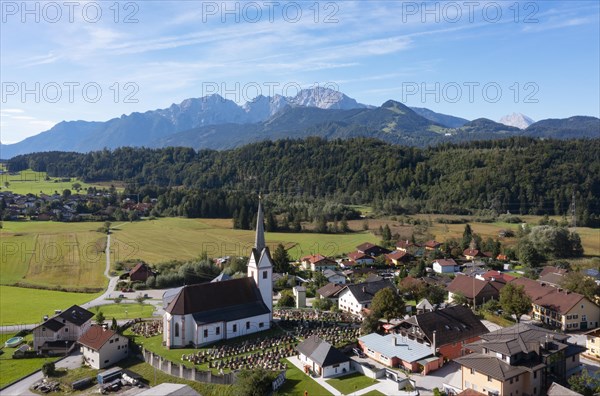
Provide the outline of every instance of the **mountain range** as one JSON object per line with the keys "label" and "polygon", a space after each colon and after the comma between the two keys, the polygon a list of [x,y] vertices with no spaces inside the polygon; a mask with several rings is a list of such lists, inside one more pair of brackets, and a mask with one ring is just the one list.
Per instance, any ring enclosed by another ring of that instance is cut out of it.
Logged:
{"label": "mountain range", "polygon": [[426,146],[446,142],[495,139],[513,136],[528,136],[550,138],[595,138],[600,136],[600,118],[579,116],[563,119],[551,119],[539,121],[521,129],[526,116],[503,119],[509,125],[482,118],[473,121],[438,113],[425,108],[410,108],[391,99],[378,107],[362,104],[340,92],[321,87],[301,91],[293,98],[276,95],[272,97],[260,96],[240,106],[232,101],[215,94],[199,98],[188,99],[167,108],[126,115],[103,122],[77,121],[63,121],[46,131],[14,144],[0,145],[0,158],[7,159],[20,154],[42,151],[68,151],[85,152],[107,148],[112,149],[124,146],[141,146],[150,147],[183,146],[199,149],[228,149],[256,141],[317,136],[328,138],[374,137],[390,143],[417,146]]}

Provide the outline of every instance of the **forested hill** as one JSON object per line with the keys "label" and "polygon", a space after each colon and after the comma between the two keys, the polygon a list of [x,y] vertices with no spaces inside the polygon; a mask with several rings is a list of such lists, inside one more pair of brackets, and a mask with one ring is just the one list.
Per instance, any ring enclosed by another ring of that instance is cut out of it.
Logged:
{"label": "forested hill", "polygon": [[258,143],[227,151],[195,151],[189,148],[168,148],[160,149],[124,148],[86,153],[45,152],[18,156],[7,162],[11,172],[31,168],[38,171],[47,171],[50,176],[76,176],[88,182],[117,180],[129,183],[130,188],[151,196],[162,194],[174,187],[207,190],[233,191],[253,194],[258,191],[280,197],[325,198],[342,203],[379,205],[389,212],[408,212],[425,211],[443,213],[466,213],[470,211],[489,209],[499,213],[566,214],[571,203],[571,195],[575,190],[577,207],[583,224],[593,221],[600,213],[600,139],[561,141],[524,138],[446,145],[425,149],[392,145],[371,139],[331,140],[309,138],[305,140],[284,140]]}

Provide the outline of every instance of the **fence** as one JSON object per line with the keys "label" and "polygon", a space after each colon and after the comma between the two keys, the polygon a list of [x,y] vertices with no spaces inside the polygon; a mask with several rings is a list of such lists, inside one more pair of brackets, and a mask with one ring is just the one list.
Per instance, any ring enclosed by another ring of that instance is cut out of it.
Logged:
{"label": "fence", "polygon": [[166,359],[159,355],[157,355],[150,351],[143,349],[142,352],[145,362],[169,375],[188,380],[214,384],[227,385],[233,384],[235,380],[235,374],[234,372],[216,375],[211,371],[197,370],[195,367],[189,368]]}

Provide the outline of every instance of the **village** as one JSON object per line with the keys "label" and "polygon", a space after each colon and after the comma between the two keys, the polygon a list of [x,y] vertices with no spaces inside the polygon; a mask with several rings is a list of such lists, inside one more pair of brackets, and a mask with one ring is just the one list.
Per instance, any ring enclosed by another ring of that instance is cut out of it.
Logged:
{"label": "village", "polygon": [[[366,242],[337,260],[314,252],[291,264],[289,273],[275,273],[271,251],[265,239],[263,210],[259,204],[254,244],[245,274],[221,275],[207,283],[186,285],[168,290],[148,290],[146,294],[161,296],[156,319],[142,318],[111,322],[78,305],[64,308],[31,329],[6,341],[5,349],[14,350],[14,358],[41,356],[82,356],[76,367],[83,365],[96,374],[72,381],[68,386],[53,379],[54,366],[41,380],[32,385],[34,390],[60,393],[71,389],[84,392],[91,389],[122,394],[199,394],[184,381],[236,386],[248,372],[258,372],[270,379],[266,393],[290,394],[497,395],[572,395],[570,378],[597,374],[600,364],[600,308],[596,299],[562,288],[562,279],[573,270],[551,266],[542,267],[535,280],[512,268],[516,265],[501,254],[495,256],[470,246],[457,257],[442,258],[443,243],[431,240],[421,244],[407,240],[396,241],[394,249]],[[147,383],[134,371],[120,367],[137,357],[168,376],[166,381]],[[148,264],[139,263],[120,275],[121,281],[145,282],[156,273]],[[600,285],[600,274],[594,270],[585,270],[578,275]],[[289,389],[291,369],[303,376],[302,382]],[[131,290],[115,288],[115,295],[127,298],[137,294]],[[215,261],[225,267],[228,256]]]}

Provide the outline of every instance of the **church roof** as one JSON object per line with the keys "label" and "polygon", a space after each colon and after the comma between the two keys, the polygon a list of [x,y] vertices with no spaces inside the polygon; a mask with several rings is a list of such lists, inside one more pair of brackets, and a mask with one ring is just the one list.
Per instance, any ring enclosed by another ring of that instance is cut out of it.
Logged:
{"label": "church roof", "polygon": [[[194,314],[195,320],[206,320],[212,315],[214,318],[216,310],[222,310],[230,315],[235,316],[233,313],[243,309],[250,310],[243,317],[247,317],[270,312],[263,301],[260,292],[252,278],[246,278],[232,279],[219,282],[190,285],[184,286],[178,294],[169,305],[165,311],[173,315],[179,315]],[[261,312],[252,315],[248,314],[250,313]],[[231,318],[231,316],[226,316],[226,318]]]}
{"label": "church roof", "polygon": [[[251,255],[252,255],[251,259],[253,258],[257,268],[272,267],[272,259],[270,255],[270,251],[268,247],[264,247],[262,251],[258,250],[254,247],[251,251]],[[266,255],[267,261],[261,259]]]}
{"label": "church roof", "polygon": [[266,246],[264,232],[264,217],[262,208],[262,204],[259,199],[259,203],[257,217],[257,222],[255,240],[255,247],[257,251],[261,252]]}

